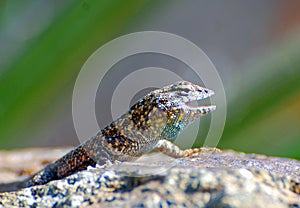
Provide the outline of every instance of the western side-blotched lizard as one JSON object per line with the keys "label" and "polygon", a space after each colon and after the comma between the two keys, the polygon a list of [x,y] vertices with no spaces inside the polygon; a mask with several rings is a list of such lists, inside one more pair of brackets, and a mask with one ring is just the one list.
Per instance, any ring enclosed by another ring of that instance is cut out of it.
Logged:
{"label": "western side-blotched lizard", "polygon": [[131,107],[127,112],[101,130],[93,137],[69,152],[64,156],[56,161],[47,165],[44,169],[21,182],[9,184],[0,184],[0,190],[5,191],[10,191],[32,186],[45,184],[53,180],[61,179],[78,171],[86,169],[89,166],[101,165],[114,162],[133,161],[142,155],[155,149],[174,158],[179,157],[186,157],[201,151],[203,149],[190,149],[182,150],[172,142],[185,127],[201,116],[215,110],[216,106],[212,105],[208,106],[192,106],[191,103],[207,98],[213,95],[213,91],[199,86],[186,81],[181,81],[174,84],[153,91],[148,94]]}

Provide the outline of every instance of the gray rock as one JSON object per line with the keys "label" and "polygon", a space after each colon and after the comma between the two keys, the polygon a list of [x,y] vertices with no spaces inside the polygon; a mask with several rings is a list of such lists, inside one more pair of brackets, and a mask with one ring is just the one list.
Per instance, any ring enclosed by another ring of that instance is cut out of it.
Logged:
{"label": "gray rock", "polygon": [[87,207],[162,207],[300,207],[300,162],[296,160],[252,154],[247,154],[230,151],[224,151],[220,153],[205,153],[194,155],[188,158],[173,159],[158,153],[146,155],[136,162],[115,164],[111,166],[91,168],[85,171],[81,171],[62,180],[53,181],[45,185],[28,188],[16,192],[0,193],[0,204],[4,207]]}

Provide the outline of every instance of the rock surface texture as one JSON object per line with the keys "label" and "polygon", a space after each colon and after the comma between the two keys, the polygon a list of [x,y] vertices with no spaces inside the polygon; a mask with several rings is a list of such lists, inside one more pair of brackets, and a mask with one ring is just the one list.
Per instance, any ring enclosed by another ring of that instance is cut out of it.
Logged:
{"label": "rock surface texture", "polygon": [[[45,185],[27,188],[14,192],[0,193],[0,206],[5,207],[119,207],[251,207],[300,207],[300,161],[283,158],[270,157],[254,154],[247,154],[231,151],[223,151],[219,153],[210,153],[196,154],[187,158],[173,159],[161,154],[155,153],[144,156],[136,162],[115,164],[111,166],[93,168],[79,172],[64,179],[51,182]],[[58,158],[65,153],[66,149],[47,149],[47,155],[44,150],[36,150],[0,153],[0,182],[8,182],[7,177],[11,180],[16,180],[17,175],[25,175],[42,166],[46,161]],[[31,158],[35,162],[26,163]],[[43,155],[42,159],[39,154]]]}

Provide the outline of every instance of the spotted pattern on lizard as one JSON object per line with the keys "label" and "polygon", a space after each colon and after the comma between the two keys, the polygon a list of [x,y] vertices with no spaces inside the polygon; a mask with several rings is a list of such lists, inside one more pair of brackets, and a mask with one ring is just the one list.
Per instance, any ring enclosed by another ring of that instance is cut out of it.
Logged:
{"label": "spotted pattern on lizard", "polygon": [[97,164],[102,165],[109,163],[128,161],[134,161],[142,155],[155,149],[175,158],[180,157],[186,157],[201,151],[203,149],[192,149],[182,150],[172,143],[178,135],[187,126],[201,116],[205,115],[216,109],[215,105],[193,107],[191,103],[210,97],[215,93],[211,90],[207,89],[186,81],[181,81],[153,91],[148,94],[131,107],[127,112],[98,132],[96,135],[74,149],[61,158],[54,162],[47,165],[44,169],[21,182],[3,185],[0,185],[0,191],[10,191],[32,186],[45,184],[53,180],[61,179],[72,174],[85,169],[89,166],[93,167]]}

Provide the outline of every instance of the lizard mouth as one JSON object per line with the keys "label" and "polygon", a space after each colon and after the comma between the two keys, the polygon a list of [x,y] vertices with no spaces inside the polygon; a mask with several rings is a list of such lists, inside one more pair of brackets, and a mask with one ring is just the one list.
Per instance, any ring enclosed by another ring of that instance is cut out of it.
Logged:
{"label": "lizard mouth", "polygon": [[197,110],[206,109],[208,111],[212,111],[216,110],[216,105],[198,105],[198,102],[197,101],[194,101],[186,103],[186,107],[187,105],[188,109],[193,110]]}
{"label": "lizard mouth", "polygon": [[186,107],[190,110],[199,112],[199,110],[201,114],[205,114],[215,110],[216,109],[216,105],[202,105],[199,103],[205,100],[205,99],[210,97],[214,95],[214,91],[205,88],[199,87],[198,87],[197,91],[195,91],[189,96],[189,100],[186,102],[185,103]]}

